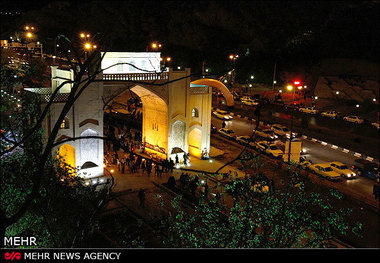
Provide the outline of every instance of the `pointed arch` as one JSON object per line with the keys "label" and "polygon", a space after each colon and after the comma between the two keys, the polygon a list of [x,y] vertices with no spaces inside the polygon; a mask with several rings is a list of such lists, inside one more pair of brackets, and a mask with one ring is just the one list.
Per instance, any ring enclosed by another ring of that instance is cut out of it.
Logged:
{"label": "pointed arch", "polygon": [[233,96],[229,90],[224,84],[217,80],[213,79],[199,79],[190,83],[190,87],[192,85],[203,85],[212,87],[216,88],[222,92],[226,100],[228,106],[233,106],[234,104]]}

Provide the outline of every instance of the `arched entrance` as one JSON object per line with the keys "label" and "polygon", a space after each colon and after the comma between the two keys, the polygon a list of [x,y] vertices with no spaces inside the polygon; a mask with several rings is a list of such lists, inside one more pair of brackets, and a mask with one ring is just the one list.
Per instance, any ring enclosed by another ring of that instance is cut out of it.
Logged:
{"label": "arched entrance", "polygon": [[195,127],[190,131],[189,136],[189,153],[194,156],[200,158],[201,158],[201,154],[202,150],[201,145],[202,147],[202,133],[200,128],[196,127]]}
{"label": "arched entrance", "polygon": [[75,172],[75,148],[72,146],[68,144],[63,144],[59,149],[58,151],[57,158],[61,159],[61,161],[64,162],[60,164],[62,168],[63,167],[65,166],[68,167],[69,172]]}
{"label": "arched entrance", "polygon": [[161,158],[166,158],[168,147],[168,107],[166,102],[159,96],[143,86],[138,85],[131,88],[131,91],[138,95],[140,97],[142,104],[143,119],[142,124],[142,142],[144,143],[146,151],[156,155]]}
{"label": "arched entrance", "polygon": [[[98,151],[99,147],[99,139],[93,138],[89,139],[82,139],[80,142],[80,149],[81,165],[82,165],[86,162],[90,161],[96,163],[98,163],[99,153]],[[80,134],[81,137],[92,136],[98,136],[98,132],[94,130],[89,128],[84,131]]]}
{"label": "arched entrance", "polygon": [[185,136],[186,126],[185,122],[181,121],[182,120],[178,120],[174,122],[172,126],[172,148],[176,147],[181,149],[184,150],[185,148]]}

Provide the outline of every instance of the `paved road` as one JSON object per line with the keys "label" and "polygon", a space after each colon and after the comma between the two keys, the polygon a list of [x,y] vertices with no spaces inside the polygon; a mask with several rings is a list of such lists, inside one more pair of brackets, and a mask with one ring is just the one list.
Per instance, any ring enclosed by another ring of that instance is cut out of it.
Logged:
{"label": "paved road", "polygon": [[[306,151],[306,158],[311,160],[314,163],[322,163],[326,162],[339,161],[346,164],[350,166],[353,164],[355,157],[351,155],[324,145],[300,138]],[[344,180],[343,182],[337,183],[340,187],[346,191],[350,192],[354,196],[356,196],[360,199],[363,194],[365,198],[373,199],[373,195],[372,193],[373,189],[374,181],[363,177],[359,177],[354,180]],[[232,120],[226,122],[226,128],[234,130],[237,136],[244,136],[242,135],[250,136],[252,132],[255,127],[255,122],[234,116]],[[212,117],[212,123],[219,129],[222,125],[222,120]],[[274,143],[280,143],[278,141]]]}

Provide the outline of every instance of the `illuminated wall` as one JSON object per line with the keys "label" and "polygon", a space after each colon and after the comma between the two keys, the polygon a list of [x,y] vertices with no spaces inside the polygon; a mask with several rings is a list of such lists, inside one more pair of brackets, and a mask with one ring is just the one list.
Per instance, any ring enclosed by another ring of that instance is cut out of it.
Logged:
{"label": "illuminated wall", "polygon": [[[157,95],[148,89],[142,86],[138,85],[130,89],[139,96],[142,102],[143,106],[143,116],[142,133],[142,137],[143,141],[148,143],[154,146],[162,147],[167,155],[168,149],[168,107],[165,101]],[[152,151],[155,153],[162,157],[163,157],[163,154],[156,151]]]}
{"label": "illuminated wall", "polygon": [[200,129],[196,127],[192,129],[189,134],[189,152],[190,154],[199,158],[201,158],[202,144],[202,133]]}
{"label": "illuminated wall", "polygon": [[63,162],[64,162],[74,168],[73,169],[74,171],[75,167],[75,148],[72,146],[68,144],[63,144],[59,149],[57,157],[61,157]]}

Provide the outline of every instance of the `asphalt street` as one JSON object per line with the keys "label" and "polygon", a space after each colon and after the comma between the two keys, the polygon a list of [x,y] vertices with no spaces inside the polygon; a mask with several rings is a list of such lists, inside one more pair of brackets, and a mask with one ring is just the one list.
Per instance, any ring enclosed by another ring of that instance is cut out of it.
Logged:
{"label": "asphalt street", "polygon": [[[305,157],[314,163],[323,163],[337,161],[344,163],[350,167],[356,158],[354,156],[321,144],[300,137],[303,147],[306,151]],[[372,194],[374,182],[373,180],[363,177],[357,177],[357,179],[351,180],[345,180],[335,184],[338,184],[347,191],[348,190],[354,195],[361,195],[363,194],[369,198],[373,198]],[[226,121],[226,128],[232,129],[237,136],[251,136],[256,124],[255,121],[248,120],[234,116],[232,120]],[[212,122],[219,130],[222,126],[222,120],[212,116]],[[282,143],[279,141],[275,141],[276,144]],[[258,137],[256,140],[260,140]]]}

